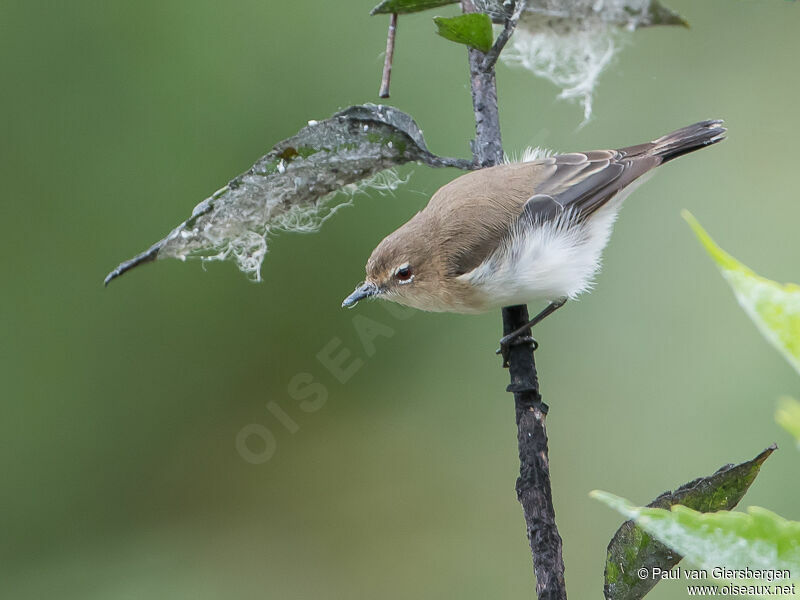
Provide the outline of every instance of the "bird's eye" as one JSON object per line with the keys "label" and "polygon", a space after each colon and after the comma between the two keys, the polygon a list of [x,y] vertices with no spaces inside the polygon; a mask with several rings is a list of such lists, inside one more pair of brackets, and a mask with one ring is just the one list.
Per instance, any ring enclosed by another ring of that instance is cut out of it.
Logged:
{"label": "bird's eye", "polygon": [[395,272],[395,276],[399,281],[403,282],[411,280],[412,275],[410,267],[406,265],[400,268]]}

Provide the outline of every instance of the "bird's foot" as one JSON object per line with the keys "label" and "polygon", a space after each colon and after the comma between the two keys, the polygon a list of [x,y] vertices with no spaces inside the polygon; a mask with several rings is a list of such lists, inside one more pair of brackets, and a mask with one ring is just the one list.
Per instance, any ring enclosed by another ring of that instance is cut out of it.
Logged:
{"label": "bird's foot", "polygon": [[531,344],[534,351],[538,349],[538,342],[530,335],[522,335],[512,333],[500,339],[500,348],[496,349],[496,354],[502,355],[503,361],[502,367],[507,368],[512,346]]}

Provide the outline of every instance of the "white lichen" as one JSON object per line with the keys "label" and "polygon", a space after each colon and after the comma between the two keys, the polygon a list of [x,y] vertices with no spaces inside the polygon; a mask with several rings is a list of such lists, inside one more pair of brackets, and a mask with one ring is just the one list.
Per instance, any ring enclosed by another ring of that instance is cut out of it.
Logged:
{"label": "white lichen", "polygon": [[248,204],[239,199],[219,205],[207,219],[201,231],[197,229],[180,229],[169,235],[160,253],[161,257],[188,258],[200,258],[203,262],[233,260],[241,271],[256,282],[261,282],[261,266],[268,250],[269,234],[280,231],[294,233],[316,233],[324,223],[343,207],[351,206],[355,195],[376,193],[382,196],[393,193],[400,185],[407,182],[407,178],[401,178],[394,169],[387,169],[354,183],[345,185],[339,189],[320,198],[306,203],[294,204],[286,208],[268,193],[260,199],[262,211],[260,216],[254,211],[242,209]]}
{"label": "white lichen", "polygon": [[600,76],[613,59],[619,45],[618,34],[602,22],[589,23],[585,21],[579,25],[566,30],[553,29],[531,30],[527,28],[520,28],[512,39],[510,46],[503,55],[503,60],[509,64],[521,66],[535,75],[549,80],[562,89],[559,98],[579,101],[583,107],[584,123],[591,118],[593,94]]}

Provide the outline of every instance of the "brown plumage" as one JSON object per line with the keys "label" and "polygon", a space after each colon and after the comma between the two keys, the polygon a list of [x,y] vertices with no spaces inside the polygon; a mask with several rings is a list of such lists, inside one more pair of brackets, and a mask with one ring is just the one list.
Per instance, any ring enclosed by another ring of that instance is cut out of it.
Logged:
{"label": "brown plumage", "polygon": [[706,121],[681,129],[651,142],[616,150],[604,150],[560,155],[524,163],[505,164],[464,174],[438,190],[425,208],[380,243],[367,261],[367,281],[343,302],[348,307],[364,297],[377,296],[428,311],[479,312],[511,303],[527,302],[539,298],[573,297],[590,286],[617,211],[625,195],[620,193],[642,175],[673,158],[724,139],[725,131],[720,121]]}

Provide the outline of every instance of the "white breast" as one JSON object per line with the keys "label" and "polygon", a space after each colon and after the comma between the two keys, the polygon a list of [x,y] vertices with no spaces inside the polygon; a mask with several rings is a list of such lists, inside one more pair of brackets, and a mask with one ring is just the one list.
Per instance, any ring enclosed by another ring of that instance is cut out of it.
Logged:
{"label": "white breast", "polygon": [[552,300],[565,297],[572,299],[591,288],[595,274],[599,270],[602,251],[608,242],[621,202],[615,199],[597,211],[586,221],[576,222],[568,211],[556,220],[518,227],[503,246],[475,269],[461,276],[461,280],[471,285],[475,291],[475,300],[485,310],[499,307],[526,303],[539,299]]}
{"label": "white breast", "polygon": [[554,300],[562,298],[573,299],[582,293],[591,289],[595,276],[600,269],[602,252],[609,240],[613,225],[624,200],[654,174],[650,171],[630,184],[584,221],[576,222],[571,211],[564,212],[558,219],[516,228],[506,243],[475,269],[460,276],[460,280],[470,285],[474,291],[471,312],[480,312],[500,307],[527,303],[541,299]]}

